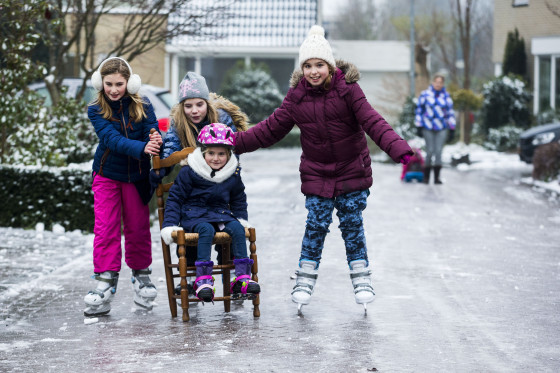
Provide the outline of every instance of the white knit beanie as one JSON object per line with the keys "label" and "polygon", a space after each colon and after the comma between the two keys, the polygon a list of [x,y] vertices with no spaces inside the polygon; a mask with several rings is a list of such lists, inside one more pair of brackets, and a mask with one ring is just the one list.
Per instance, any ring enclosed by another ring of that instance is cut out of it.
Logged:
{"label": "white knit beanie", "polygon": [[321,59],[325,61],[334,68],[336,68],[336,63],[329,43],[325,38],[325,32],[322,26],[315,25],[311,27],[308,33],[308,37],[304,41],[300,47],[299,52],[299,64],[301,69],[303,63],[309,59],[316,58]]}

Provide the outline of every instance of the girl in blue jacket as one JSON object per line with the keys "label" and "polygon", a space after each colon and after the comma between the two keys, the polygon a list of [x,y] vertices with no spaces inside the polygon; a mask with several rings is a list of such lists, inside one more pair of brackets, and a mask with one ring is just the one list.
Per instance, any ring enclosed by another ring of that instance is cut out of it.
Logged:
{"label": "girl in blue jacket", "polygon": [[232,249],[236,276],[231,284],[232,294],[256,294],[260,292],[259,284],[249,279],[253,260],[248,258],[244,227],[249,227],[245,189],[241,178],[238,160],[232,153],[234,138],[232,128],[220,123],[214,123],[204,127],[198,137],[199,146],[188,157],[188,165],[182,168],[169,192],[160,236],[168,245],[172,243],[171,232],[181,230],[199,234],[196,265],[196,277],[194,287],[197,297],[205,302],[213,301],[215,291],[212,271],[214,263],[210,260],[212,241],[216,231],[224,231],[232,237]]}
{"label": "girl in blue jacket", "polygon": [[99,91],[96,100],[88,106],[88,116],[99,139],[99,143],[94,156],[92,189],[94,193],[94,212],[95,216],[93,252],[94,277],[98,282],[97,287],[85,296],[86,309],[83,313],[87,316],[106,315],[110,310],[110,303],[116,291],[122,256],[121,241],[121,219],[125,238],[125,261],[132,270],[132,281],[135,292],[134,303],[151,310],[157,291],[149,277],[152,258],[148,202],[150,198],[148,177],[150,169],[150,155],[158,155],[162,140],[159,133],[150,134],[151,129],[157,129],[158,124],[151,104],[147,98],[137,95],[141,85],[141,78],[133,73],[129,65],[123,58],[111,57],[103,62],[92,76],[92,85]]}

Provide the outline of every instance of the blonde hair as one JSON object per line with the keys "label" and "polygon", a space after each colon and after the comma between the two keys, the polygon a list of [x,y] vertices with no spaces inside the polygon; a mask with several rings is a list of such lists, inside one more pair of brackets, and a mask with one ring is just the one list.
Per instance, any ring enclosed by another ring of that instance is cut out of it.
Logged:
{"label": "blonde hair", "polygon": [[[102,78],[108,75],[117,73],[121,75],[128,81],[131,75],[131,73],[127,65],[119,59],[113,59],[104,63],[100,72]],[[132,102],[129,108],[129,114],[131,121],[138,122],[147,117],[143,105],[145,102],[139,94],[131,94],[127,91],[125,95],[131,96]],[[96,104],[100,106],[100,114],[102,114],[103,118],[111,120],[113,112],[109,101],[104,93],[104,88],[97,93],[97,98],[91,103],[94,105]]]}
{"label": "blonde hair", "polygon": [[[185,100],[184,100],[172,107],[170,116],[177,131],[181,144],[183,148],[190,147],[196,147],[197,145],[194,133],[198,133],[197,127],[187,116],[184,111],[183,106]],[[205,119],[207,119],[209,123],[215,123],[219,122],[219,117],[217,109],[207,100],[203,99],[207,105],[207,114]]]}
{"label": "blonde hair", "polygon": [[332,81],[336,68],[331,65],[327,63],[329,71],[329,74],[325,80],[323,84],[323,88],[326,90],[330,90],[328,89],[332,88]]}

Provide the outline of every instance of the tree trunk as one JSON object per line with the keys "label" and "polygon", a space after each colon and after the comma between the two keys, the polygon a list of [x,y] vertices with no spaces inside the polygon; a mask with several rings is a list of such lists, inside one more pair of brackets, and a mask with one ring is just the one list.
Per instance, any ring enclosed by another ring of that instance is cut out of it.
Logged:
{"label": "tree trunk", "polygon": [[415,48],[415,68],[416,72],[415,85],[415,97],[418,97],[421,92],[429,87],[430,83],[430,79],[429,72],[427,66],[427,57],[429,53],[429,49],[425,48],[420,43],[416,43]]}
{"label": "tree trunk", "polygon": [[466,145],[469,145],[471,141],[472,127],[471,113],[468,109],[466,112],[465,110],[465,136],[464,140]]}
{"label": "tree trunk", "polygon": [[61,93],[58,86],[56,85],[55,81],[49,81],[49,77],[53,78],[52,77],[52,75],[49,75],[45,81],[45,83],[50,95],[52,104],[53,107],[57,106],[60,101]]}
{"label": "tree trunk", "polygon": [[459,119],[460,137],[460,141],[461,143],[465,143],[465,113],[464,111],[460,111],[459,114]]}

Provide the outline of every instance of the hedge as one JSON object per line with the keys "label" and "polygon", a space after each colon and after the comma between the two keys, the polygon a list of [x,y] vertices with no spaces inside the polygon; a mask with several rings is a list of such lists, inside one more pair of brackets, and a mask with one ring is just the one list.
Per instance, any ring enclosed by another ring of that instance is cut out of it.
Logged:
{"label": "hedge", "polygon": [[22,228],[33,228],[38,223],[44,223],[46,229],[51,229],[54,224],[60,224],[67,230],[73,230],[77,229],[87,232],[93,232],[94,217],[93,210],[93,193],[91,189],[91,170],[73,169],[19,167],[5,166],[0,166],[0,198],[2,205],[0,216],[0,226]]}

